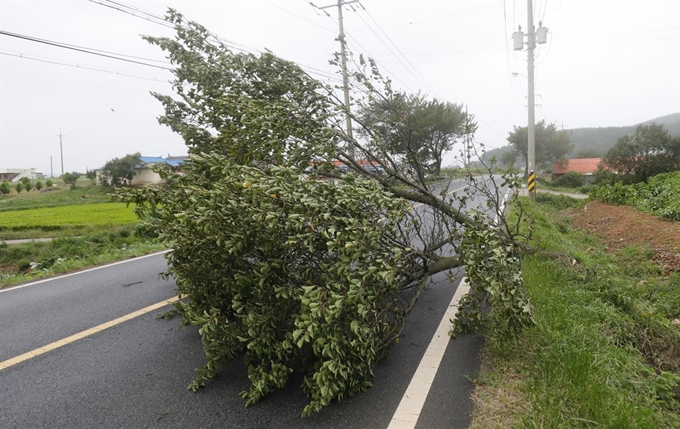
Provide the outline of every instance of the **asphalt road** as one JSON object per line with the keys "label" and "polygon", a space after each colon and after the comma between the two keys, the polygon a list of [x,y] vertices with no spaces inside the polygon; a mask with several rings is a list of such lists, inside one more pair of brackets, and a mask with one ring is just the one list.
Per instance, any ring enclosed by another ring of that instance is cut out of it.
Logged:
{"label": "asphalt road", "polygon": [[[38,348],[173,297],[174,284],[157,278],[166,267],[163,255],[155,255],[0,292],[0,428],[340,428],[387,428],[459,284],[459,278],[452,282],[444,275],[435,276],[408,320],[399,343],[394,346],[388,357],[376,367],[374,387],[367,392],[333,405],[308,418],[299,417],[307,399],[300,389],[301,376],[293,375],[287,387],[270,395],[256,405],[246,408],[238,393],[248,387],[246,368],[238,359],[230,363],[215,380],[195,394],[185,388],[205,361],[197,329],[191,327],[178,331],[179,320],[155,319],[170,306],[163,307],[3,369],[2,363]],[[473,386],[468,377],[477,372],[482,339],[475,335],[463,335],[449,342],[415,428],[467,428],[472,408],[470,397]]]}

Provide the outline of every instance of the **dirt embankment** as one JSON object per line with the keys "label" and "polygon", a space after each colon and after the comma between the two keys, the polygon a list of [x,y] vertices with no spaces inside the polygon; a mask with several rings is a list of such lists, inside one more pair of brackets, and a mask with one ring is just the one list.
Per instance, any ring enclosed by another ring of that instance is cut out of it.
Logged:
{"label": "dirt embankment", "polygon": [[666,220],[640,212],[631,207],[606,204],[595,200],[581,209],[573,210],[570,214],[573,226],[579,229],[587,231],[598,236],[606,246],[608,251],[615,251],[631,245],[635,245],[652,250],[654,254],[653,260],[666,275],[676,272],[680,272],[680,222]]}

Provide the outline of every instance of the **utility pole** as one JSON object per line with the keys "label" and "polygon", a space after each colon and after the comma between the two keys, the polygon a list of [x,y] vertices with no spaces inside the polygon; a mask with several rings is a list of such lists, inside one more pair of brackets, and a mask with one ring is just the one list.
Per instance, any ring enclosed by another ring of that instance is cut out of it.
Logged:
{"label": "utility pole", "polygon": [[529,176],[528,185],[529,195],[532,201],[535,201],[535,133],[535,100],[534,87],[535,83],[534,74],[535,67],[534,62],[535,34],[533,20],[533,11],[532,0],[527,0],[528,8],[527,12],[528,20],[527,48],[528,66],[528,158]]}
{"label": "utility pole", "polygon": [[[542,44],[547,42],[547,28],[542,26],[541,22],[537,33],[534,25],[532,0],[527,0],[527,23],[528,31],[526,38],[528,65],[528,123],[527,130],[528,136],[527,167],[529,174],[527,178],[529,195],[532,200],[535,200],[535,172],[536,168],[535,161],[535,98],[534,89],[535,83],[534,74],[535,70],[534,59],[534,50],[537,43]],[[524,46],[524,34],[519,26],[519,30],[513,34],[514,50],[522,50]]]}
{"label": "utility pole", "polygon": [[54,177],[53,174],[53,165],[52,158],[54,157],[50,156],[50,177]]}
{"label": "utility pole", "polygon": [[58,135],[60,139],[60,146],[61,164],[61,174],[63,177],[64,171],[63,150],[62,137],[65,137],[65,135],[62,135],[61,130],[60,128],[60,134]]}
{"label": "utility pole", "polygon": [[321,7],[317,7],[312,3],[313,6],[320,10],[338,6],[338,14],[339,34],[338,39],[341,45],[341,64],[343,79],[344,96],[346,119],[346,132],[349,140],[347,148],[349,157],[353,159],[354,157],[353,135],[352,128],[349,91],[347,70],[346,61],[346,42],[343,24],[343,19],[342,10],[344,5],[360,2],[357,0],[353,0],[349,1],[343,0],[338,0],[336,4]]}

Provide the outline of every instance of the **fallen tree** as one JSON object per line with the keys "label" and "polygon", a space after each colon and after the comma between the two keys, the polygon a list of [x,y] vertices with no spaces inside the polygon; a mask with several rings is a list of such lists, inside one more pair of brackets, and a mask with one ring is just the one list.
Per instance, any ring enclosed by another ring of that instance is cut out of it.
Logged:
{"label": "fallen tree", "polygon": [[[190,386],[195,389],[216,375],[226,360],[243,356],[252,386],[241,394],[250,405],[285,384],[292,370],[305,373],[303,388],[311,400],[302,413],[307,414],[370,387],[373,367],[398,339],[403,323],[433,274],[473,265],[473,291],[458,328],[480,328],[495,320],[494,332],[507,335],[532,323],[530,305],[524,294],[517,255],[522,242],[517,223],[510,224],[502,212],[501,185],[517,185],[511,178],[469,176],[467,188],[460,194],[449,194],[446,188],[436,191],[426,182],[427,168],[409,157],[410,129],[408,113],[391,104],[395,94],[370,59],[352,77],[356,105],[380,98],[391,113],[381,126],[389,126],[402,140],[398,153],[361,119],[353,118],[362,131],[362,140],[350,138],[342,129],[345,108],[332,89],[309,76],[303,69],[270,53],[255,55],[232,52],[206,29],[170,9],[167,19],[176,27],[175,39],[146,37],[149,42],[162,48],[174,65],[174,96],[154,94],[166,110],[159,120],[183,137],[191,153],[181,176],[159,166],[167,187],[120,191],[119,198],[137,205],[138,213],[156,233],[174,249],[167,256],[178,294],[187,300],[175,304],[185,324],[198,325],[208,362]],[[467,202],[482,200],[491,214],[465,209]],[[473,118],[466,116],[468,154],[472,148]],[[492,305],[490,316],[477,310],[484,301]],[[339,162],[348,173],[336,168]]]}

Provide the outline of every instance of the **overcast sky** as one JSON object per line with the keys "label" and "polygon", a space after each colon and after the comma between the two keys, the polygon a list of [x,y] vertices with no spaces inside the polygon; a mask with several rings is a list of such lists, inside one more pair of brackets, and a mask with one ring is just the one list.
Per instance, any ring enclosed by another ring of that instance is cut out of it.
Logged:
{"label": "overcast sky", "polygon": [[[138,151],[147,156],[181,155],[187,152],[182,140],[155,120],[163,112],[149,91],[171,94],[169,71],[0,35],[0,168],[35,168],[46,174],[61,175],[60,138],[62,132],[64,171],[80,171],[101,167],[107,160]],[[535,22],[541,21],[549,30],[548,44],[538,46],[536,64],[536,121],[544,119],[564,128],[626,126],[680,111],[680,0],[534,0]],[[410,92],[421,91],[441,100],[465,104],[480,124],[476,139],[490,147],[502,147],[513,125],[526,126],[526,51],[512,51],[511,33],[520,25],[527,28],[527,1],[506,0],[360,0],[365,9],[345,7],[344,16],[349,46],[356,58],[360,53],[374,57],[397,87]],[[251,50],[269,49],[279,56],[297,62],[324,81],[337,76],[328,61],[337,49],[337,8],[326,9],[331,18],[313,8],[306,0],[215,0],[115,1],[120,5],[136,7],[138,17],[101,4],[122,8],[106,0],[0,0],[0,31],[138,57],[135,61],[165,67],[163,52],[141,40],[140,35],[172,35],[172,30],[142,18],[147,13],[163,17],[168,6],[179,10],[187,19],[199,22],[228,41]],[[315,0],[317,6],[326,6],[336,0]]]}

